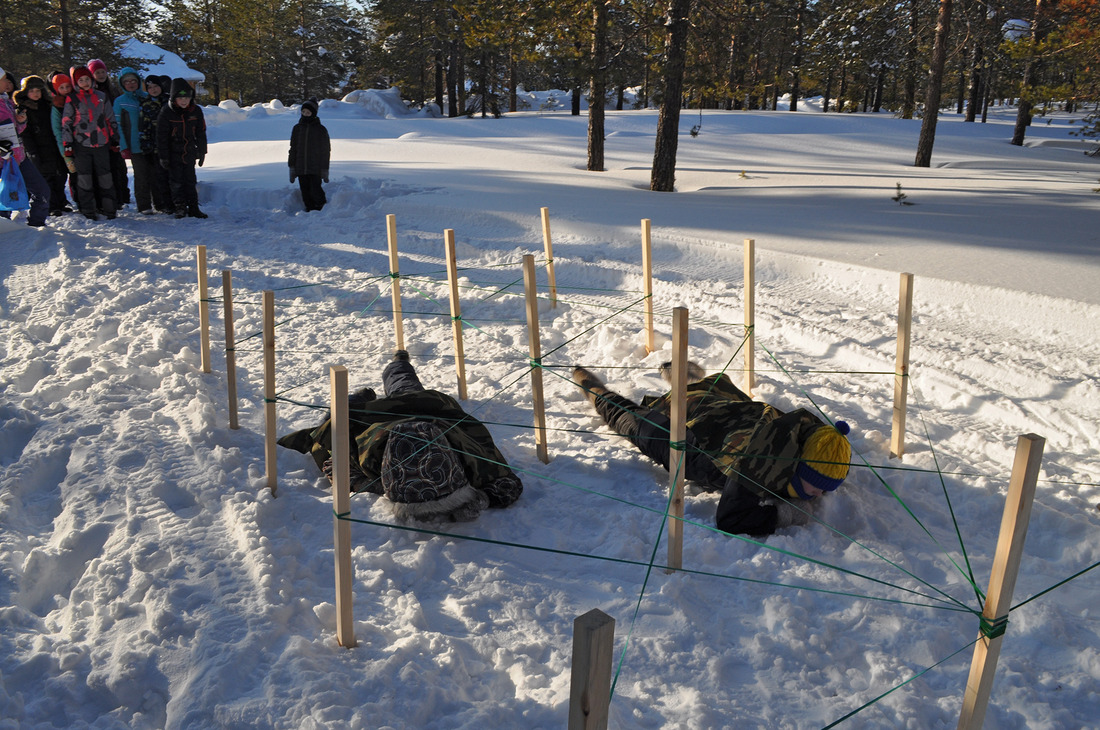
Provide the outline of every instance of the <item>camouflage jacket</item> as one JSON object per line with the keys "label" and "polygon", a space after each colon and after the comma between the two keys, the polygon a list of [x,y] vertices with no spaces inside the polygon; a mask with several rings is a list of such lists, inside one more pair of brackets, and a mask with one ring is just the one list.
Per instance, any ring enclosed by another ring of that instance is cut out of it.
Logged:
{"label": "camouflage jacket", "polygon": [[[364,403],[349,412],[351,439],[351,459],[365,477],[366,491],[382,494],[381,467],[390,426],[400,422],[416,420],[433,421],[443,430],[449,446],[462,464],[468,481],[474,488],[486,493],[491,507],[505,507],[514,502],[522,491],[522,484],[509,467],[483,423],[464,412],[455,399],[439,391],[424,390],[406,392]],[[311,455],[323,471],[325,461],[331,458],[331,423],[327,418],[319,427],[295,432],[281,438],[278,444]]]}
{"label": "camouflage jacket", "polygon": [[[769,534],[775,530],[776,512],[775,507],[760,504],[761,500],[786,494],[804,443],[811,433],[825,424],[814,415],[802,408],[786,414],[768,404],[753,400],[735,386],[726,374],[718,374],[689,384],[687,390],[688,463],[686,477],[706,488],[723,492],[716,518],[719,529],[729,532],[746,532],[750,534]],[[671,394],[643,398],[643,405],[664,418],[666,439]]]}

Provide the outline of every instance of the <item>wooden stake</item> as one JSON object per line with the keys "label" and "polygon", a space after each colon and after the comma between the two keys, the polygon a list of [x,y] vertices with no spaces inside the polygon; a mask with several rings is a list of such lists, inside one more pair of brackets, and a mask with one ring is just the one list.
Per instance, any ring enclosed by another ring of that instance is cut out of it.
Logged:
{"label": "wooden stake", "polygon": [[394,214],[386,215],[391,281],[391,288],[396,349],[401,350],[405,349],[403,331],[402,304],[399,277],[399,265],[397,241],[396,219]]}
{"label": "wooden stake", "polygon": [[958,726],[959,730],[980,730],[984,721],[1003,637],[1003,624],[1007,621],[1024,545],[1045,443],[1045,439],[1032,433],[1019,437],[985,605],[981,617],[996,630],[980,631],[964,696],[962,711]]}
{"label": "wooden stake", "polygon": [[668,560],[669,572],[682,568],[683,540],[684,489],[687,452],[683,448],[686,437],[686,409],[688,326],[688,310],[682,306],[673,310],[672,384],[670,403],[670,448],[669,455],[670,493],[668,523]]}
{"label": "wooden stake", "polygon": [[900,459],[904,453],[904,445],[906,418],[912,313],[913,275],[909,273],[901,273],[900,278],[897,349],[894,388],[894,398],[891,441],[891,456]]}
{"label": "wooden stake", "polygon": [[348,370],[342,366],[331,366],[330,371],[330,394],[332,478],[334,513],[334,549],[337,620],[336,633],[338,644],[346,648],[356,647],[357,643],[354,635],[350,523],[346,518],[350,513],[350,445],[348,389]]}
{"label": "wooden stake", "polygon": [[275,367],[274,302],[274,291],[262,291],[263,324],[264,401],[265,423],[265,471],[267,485],[271,490],[273,496],[277,496],[277,459]]}
{"label": "wooden stake", "polygon": [[557,302],[556,281],[554,267],[554,263],[549,214],[549,209],[542,206],[541,211],[545,253],[547,262],[548,281],[550,304],[551,308],[556,308]]}
{"label": "wooden stake", "polygon": [[223,305],[226,351],[226,367],[229,407],[229,428],[235,430],[239,428],[238,417],[238,405],[235,354],[235,329],[232,299],[231,271],[227,269],[222,271]]}
{"label": "wooden stake", "polygon": [[571,674],[571,683],[568,730],[604,730],[608,727],[615,620],[596,608],[575,619]]}
{"label": "wooden stake", "polygon": [[537,288],[534,257],[530,254],[523,256],[523,265],[525,288],[526,307],[529,335],[529,350],[532,366],[531,373],[537,456],[544,464],[549,462],[547,443],[545,411],[544,406],[543,375],[541,365],[541,350],[538,313]]}
{"label": "wooden stake", "polygon": [[755,340],[755,243],[754,239],[744,239],[744,299],[746,338],[743,345],[745,366],[744,387],[745,393],[751,396],[755,383],[754,362]]}
{"label": "wooden stake", "polygon": [[651,248],[651,219],[641,219],[643,277],[646,342],[646,348],[648,353],[654,352],[656,348],[653,315],[652,257]]}
{"label": "wooden stake", "polygon": [[198,290],[200,325],[200,347],[202,372],[207,373],[212,372],[211,363],[208,291],[207,272],[206,245],[198,245],[196,249],[198,276]]}
{"label": "wooden stake", "polygon": [[446,229],[444,233],[445,237],[445,252],[450,290],[450,306],[453,329],[453,335],[458,385],[458,396],[459,400],[465,400],[467,396],[463,343],[463,331],[461,317],[454,233],[453,229]]}

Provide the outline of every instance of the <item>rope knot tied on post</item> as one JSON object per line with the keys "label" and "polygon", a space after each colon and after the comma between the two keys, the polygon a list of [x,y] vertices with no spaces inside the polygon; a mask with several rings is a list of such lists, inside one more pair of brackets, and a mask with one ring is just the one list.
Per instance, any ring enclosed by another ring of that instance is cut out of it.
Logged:
{"label": "rope knot tied on post", "polygon": [[980,614],[980,630],[982,635],[987,639],[993,639],[1001,636],[1005,633],[1008,623],[1008,615],[995,619],[989,619]]}

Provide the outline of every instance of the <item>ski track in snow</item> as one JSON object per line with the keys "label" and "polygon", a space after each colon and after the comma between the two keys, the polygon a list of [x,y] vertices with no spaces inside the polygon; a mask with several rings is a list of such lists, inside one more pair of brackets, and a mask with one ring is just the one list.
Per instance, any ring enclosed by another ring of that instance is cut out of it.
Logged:
{"label": "ski track in snow", "polygon": [[[281,396],[324,408],[329,364],[348,364],[353,387],[371,384],[392,350],[384,216],[398,202],[407,342],[428,387],[454,390],[440,219],[458,230],[471,409],[487,423],[527,485],[520,505],[448,531],[645,563],[664,507],[665,475],[610,436],[569,381],[569,364],[584,362],[624,393],[656,392],[671,332],[659,324],[658,352],[645,353],[640,305],[611,317],[641,296],[637,239],[584,233],[575,221],[555,233],[555,262],[561,305],[540,304],[552,462],[537,462],[531,423],[520,257],[543,258],[538,221],[464,219],[431,189],[348,179],[331,184],[325,216],[294,214],[290,191],[202,188],[208,222],[124,215],[108,226],[64,216],[47,236],[8,234],[0,365],[11,377],[0,405],[5,490],[0,495],[0,591],[11,603],[1,613],[0,727],[560,727],[568,697],[572,618],[596,605],[617,617],[617,661],[645,574],[638,568],[353,524],[357,651],[335,646],[329,497],[310,459],[282,451],[278,499],[263,487],[261,366],[259,292],[276,288]],[[978,579],[984,589],[1017,434],[1035,430],[1047,438],[1044,470],[1016,600],[1048,587],[1069,566],[1096,562],[1097,444],[1097,309],[1066,300],[917,278],[915,293],[907,466],[963,473],[948,477]],[[654,570],[611,708],[614,727],[721,728],[739,716],[747,727],[820,727],[963,646],[978,627],[971,616]],[[863,549],[820,525],[775,536],[768,543],[934,596],[934,590],[884,564],[880,555],[969,604],[975,600],[952,564],[903,519],[879,478],[899,492],[957,562],[963,562],[935,474],[889,470],[889,428],[893,380],[894,367],[898,274],[768,251],[758,242],[757,395],[787,409],[810,399],[830,418],[850,421],[855,459],[883,469],[855,468],[842,500],[824,501],[818,517],[867,546]],[[996,727],[1086,727],[1100,670],[1094,615],[1099,592],[1094,581],[1015,614],[989,716]],[[743,311],[741,247],[654,229],[655,295],[659,314],[684,305],[692,312],[691,356],[712,371],[728,366],[739,384]],[[699,570],[892,598],[913,597],[709,531],[688,527],[684,562]],[[211,297],[217,299],[220,269],[233,270],[242,429],[228,430],[220,299],[211,303],[214,374],[199,372],[194,242],[208,245]],[[949,668],[929,673],[860,716],[855,727],[943,727],[953,723],[969,660],[966,650]],[[279,405],[279,433],[319,420],[311,408]],[[692,494],[687,519],[709,526],[717,495]],[[353,517],[389,522],[382,505],[357,497]],[[1058,636],[1036,671],[1027,650]],[[766,352],[793,372],[794,389]],[[1056,691],[1065,701],[1052,708],[1044,697]]]}

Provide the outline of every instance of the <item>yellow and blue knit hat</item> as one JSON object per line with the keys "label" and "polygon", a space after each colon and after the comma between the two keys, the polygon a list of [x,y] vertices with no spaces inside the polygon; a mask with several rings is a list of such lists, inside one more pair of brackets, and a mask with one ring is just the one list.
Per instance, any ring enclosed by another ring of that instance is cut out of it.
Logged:
{"label": "yellow and blue knit hat", "polygon": [[800,457],[800,462],[796,468],[794,484],[796,490],[803,499],[810,498],[802,491],[799,479],[824,491],[833,491],[839,487],[848,474],[851,457],[851,448],[846,436],[850,431],[849,425],[843,421],[837,421],[834,426],[822,426],[814,431],[805,442]]}

